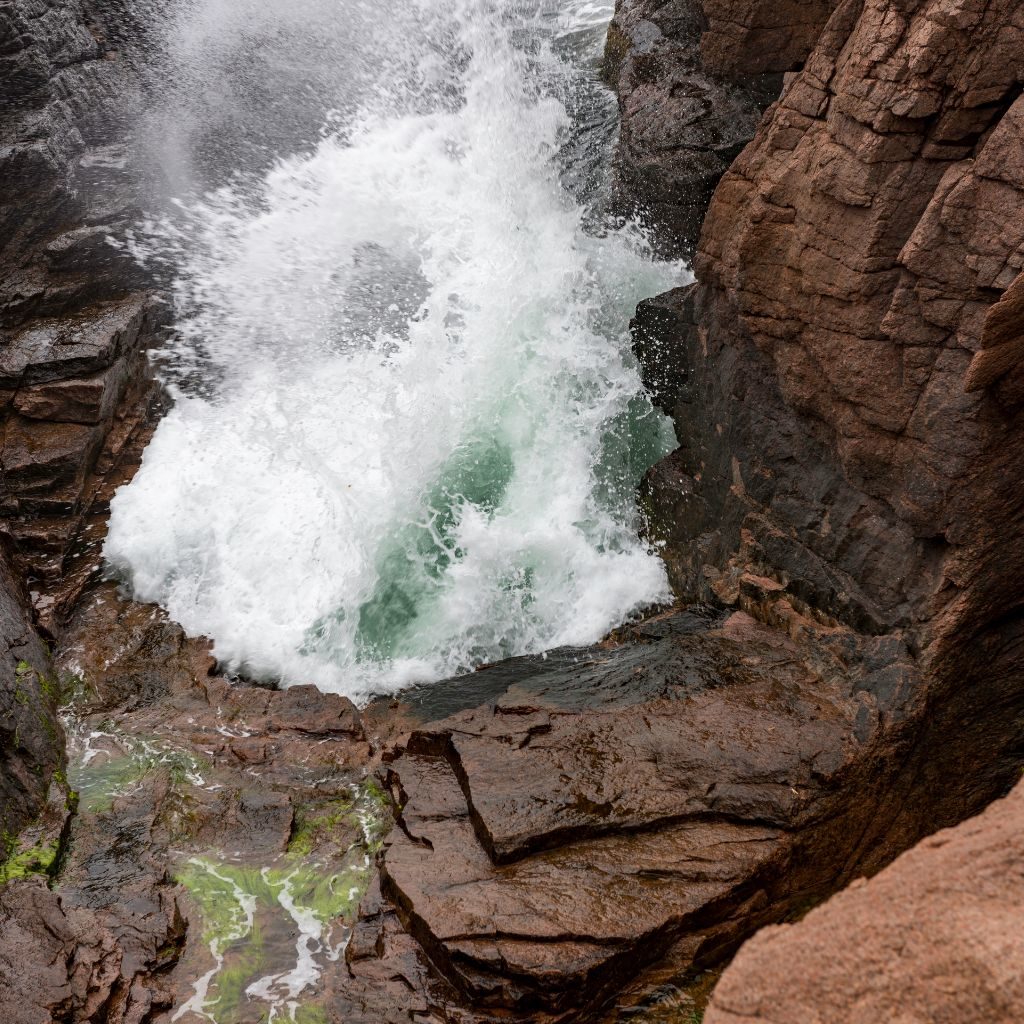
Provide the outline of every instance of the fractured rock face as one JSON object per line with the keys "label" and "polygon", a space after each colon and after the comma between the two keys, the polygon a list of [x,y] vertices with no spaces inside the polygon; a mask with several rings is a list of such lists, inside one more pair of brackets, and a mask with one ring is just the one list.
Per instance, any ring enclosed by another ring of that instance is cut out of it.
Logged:
{"label": "fractured rock face", "polygon": [[[136,453],[157,401],[144,352],[158,340],[165,316],[148,295],[153,284],[128,255],[109,244],[139,213],[139,196],[127,132],[142,95],[131,55],[115,42],[136,18],[119,3],[95,10],[90,3],[41,0],[4,5],[0,18],[0,225],[0,529],[10,543],[18,572],[30,578],[38,607],[47,619],[79,589],[95,559],[82,556],[107,499]],[[55,592],[63,573],[62,593]]]}
{"label": "fractured rock face", "polygon": [[[547,1020],[613,1019],[663,982],[720,957],[760,923],[801,909],[857,870],[878,868],[935,812],[935,805],[909,799],[900,726],[912,714],[916,691],[912,661],[905,655],[902,685],[892,685],[889,640],[859,640],[851,631],[803,618],[790,607],[789,634],[740,612],[724,618],[676,613],[638,627],[632,643],[580,652],[581,662],[513,681],[493,703],[415,730],[388,775],[401,815],[380,856],[381,890],[363,905],[355,934],[364,936],[348,958],[353,984],[365,991],[369,978],[402,974],[420,1004],[469,1019]],[[410,979],[425,961],[434,965],[441,990]],[[420,960],[393,939],[396,920],[417,941]],[[328,1005],[340,1021],[352,998],[338,985]]]}
{"label": "fractured rock face", "polygon": [[[704,227],[695,267],[699,283],[642,305],[635,325],[648,382],[675,419],[682,446],[647,479],[647,501],[680,595],[747,605],[750,576],[763,578],[804,605],[863,634],[901,636],[918,657],[937,708],[953,707],[956,691],[974,687],[980,707],[1019,707],[1022,587],[1015,567],[1024,555],[1021,422],[1013,313],[1024,242],[1024,196],[1020,131],[1024,15],[1017,4],[960,4],[954,17],[942,3],[849,2],[838,7],[815,50],[719,187]],[[993,794],[1008,782],[1009,756],[976,789]],[[992,747],[1018,750],[1021,738],[1008,729]]]}
{"label": "fractured rock face", "polygon": [[[772,117],[723,182],[703,230],[693,319],[700,323],[709,364],[723,362],[722,347],[734,338],[765,356],[783,402],[810,436],[832,448],[844,478],[878,505],[878,514],[914,537],[962,545],[984,488],[964,488],[1004,446],[1015,425],[1013,416],[964,393],[966,370],[981,339],[986,311],[1020,271],[1022,193],[1014,163],[1024,159],[1018,142],[1020,65],[1007,48],[1020,41],[1024,16],[1011,4],[998,11],[965,7],[959,22],[949,23],[927,4],[905,17],[881,1],[865,5],[845,3],[803,72],[792,81]],[[862,568],[860,584],[878,594],[891,618],[905,593],[890,593],[881,565]],[[761,469],[740,462],[744,480]],[[885,25],[885,50],[877,40]]]}

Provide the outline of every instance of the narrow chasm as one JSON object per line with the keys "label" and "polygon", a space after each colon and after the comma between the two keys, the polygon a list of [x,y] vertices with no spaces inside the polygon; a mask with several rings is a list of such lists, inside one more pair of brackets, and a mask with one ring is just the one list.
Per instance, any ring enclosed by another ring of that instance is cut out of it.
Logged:
{"label": "narrow chasm", "polygon": [[0,929],[0,1023],[24,1024],[660,1024],[914,1020],[985,1024],[1024,1020],[1024,783],[1024,420],[1024,15],[1015,0],[672,0],[0,0]]}

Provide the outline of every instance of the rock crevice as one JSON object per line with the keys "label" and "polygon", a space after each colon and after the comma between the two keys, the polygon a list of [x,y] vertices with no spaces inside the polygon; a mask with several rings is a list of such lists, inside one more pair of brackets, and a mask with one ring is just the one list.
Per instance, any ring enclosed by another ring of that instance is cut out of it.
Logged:
{"label": "rock crevice", "polygon": [[[1024,12],[1014,0],[620,0],[609,35],[606,71],[618,90],[623,127],[616,158],[621,203],[643,205],[667,253],[693,253],[696,282],[643,302],[632,327],[645,384],[675,423],[680,447],[649,472],[640,495],[681,604],[587,649],[513,661],[431,689],[440,720],[406,705],[364,710],[308,687],[278,693],[219,678],[209,653],[156,610],[126,601],[92,575],[110,493],[133,470],[161,403],[144,358],[165,319],[150,282],[106,240],[131,220],[137,199],[126,97],[141,98],[130,9],[68,0],[0,0],[0,259],[0,517],[5,547],[0,572],[0,821],[8,850],[0,896],[0,998],[26,1020],[156,1024],[192,1001],[210,969],[220,1009],[244,1020],[250,984],[279,969],[297,917],[280,924],[286,889],[321,927],[314,1020],[372,1024],[659,1020],[704,969],[719,965],[759,928],[798,916],[862,874],[875,874],[934,829],[962,821],[1011,788],[1024,762],[1024,493],[1020,452],[1024,395]],[[900,862],[789,930],[764,932],[740,957],[707,1019],[770,1019],[778,1006],[760,981],[778,950],[801,952],[833,910],[899,888]],[[1005,864],[1013,797],[966,844],[988,829]],[[957,868],[936,839],[910,856],[925,872]],[[71,763],[56,708],[73,690]],[[33,971],[12,971],[30,950]]]}

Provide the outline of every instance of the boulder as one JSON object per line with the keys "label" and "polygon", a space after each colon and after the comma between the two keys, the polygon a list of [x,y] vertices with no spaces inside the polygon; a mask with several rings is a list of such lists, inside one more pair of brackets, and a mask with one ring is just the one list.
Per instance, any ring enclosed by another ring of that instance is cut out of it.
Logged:
{"label": "boulder", "polygon": [[1024,1018],[1024,937],[1019,926],[1024,910],[1024,786],[1019,784],[1010,796],[993,804],[981,815],[926,839],[871,880],[859,880],[796,924],[767,927],[745,944],[714,990],[705,1024],[745,1024],[783,1020],[797,1024],[858,1024],[883,1020],[945,1024],[1011,1024]]}

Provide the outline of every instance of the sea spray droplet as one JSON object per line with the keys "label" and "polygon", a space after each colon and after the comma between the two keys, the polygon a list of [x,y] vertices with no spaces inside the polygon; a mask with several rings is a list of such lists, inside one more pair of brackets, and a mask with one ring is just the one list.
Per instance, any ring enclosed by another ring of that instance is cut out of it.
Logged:
{"label": "sea spray droplet", "polygon": [[[637,300],[679,282],[680,269],[650,262],[635,230],[585,230],[587,216],[561,185],[560,148],[574,130],[564,102],[581,72],[550,54],[551,35],[595,24],[589,3],[576,26],[554,19],[549,5],[461,0],[419,6],[423,32],[401,37],[430,76],[389,85],[382,103],[364,107],[309,155],[289,159],[265,176],[257,204],[224,189],[192,211],[179,279],[179,366],[177,405],[161,425],[135,480],[115,497],[106,554],[142,599],[158,601],[191,632],[212,635],[220,659],[244,671],[363,696],[512,655],[594,640],[640,607],[668,597],[664,568],[639,539],[633,489],[648,466],[673,445],[671,430],[643,394],[629,347],[627,323]],[[214,393],[191,387],[198,368]]]}

